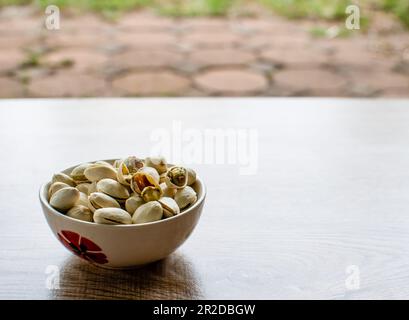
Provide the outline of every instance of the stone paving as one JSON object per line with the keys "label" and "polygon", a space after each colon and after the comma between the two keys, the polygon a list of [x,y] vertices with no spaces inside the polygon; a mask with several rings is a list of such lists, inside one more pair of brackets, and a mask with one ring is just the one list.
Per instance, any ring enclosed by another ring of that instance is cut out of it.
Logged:
{"label": "stone paving", "polygon": [[256,18],[193,18],[173,19],[157,16],[148,11],[137,11],[126,14],[116,22],[107,21],[95,14],[61,15],[61,30],[45,30],[44,17],[30,7],[19,8],[9,7],[0,11],[0,98],[31,97],[141,96],[274,96],[409,97],[409,31],[405,30],[389,16],[383,14],[372,17],[371,28],[365,32],[358,31],[348,38],[318,38],[311,35],[310,29],[317,26],[330,27],[335,23],[304,21],[290,21],[277,16],[263,16]]}

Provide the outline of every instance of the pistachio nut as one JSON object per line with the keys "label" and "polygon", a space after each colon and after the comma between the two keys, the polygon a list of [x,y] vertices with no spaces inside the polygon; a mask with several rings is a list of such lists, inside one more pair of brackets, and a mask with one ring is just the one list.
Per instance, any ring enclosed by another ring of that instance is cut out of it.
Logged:
{"label": "pistachio nut", "polygon": [[159,183],[161,184],[166,182],[166,172],[161,174],[160,175]]}
{"label": "pistachio nut", "polygon": [[166,174],[165,181],[168,187],[173,188],[179,189],[184,188],[187,184],[187,180],[188,176],[187,171],[185,168],[178,166],[174,166],[168,170]]}
{"label": "pistachio nut", "polygon": [[77,206],[78,205],[86,206],[87,208],[88,204],[88,195],[84,194],[86,193],[80,192],[80,196],[75,205]]}
{"label": "pistachio nut", "polygon": [[161,183],[160,186],[162,190],[163,194],[162,195],[163,197],[167,197],[174,198],[175,194],[176,193],[178,189],[168,187],[166,183]]}
{"label": "pistachio nut", "polygon": [[94,192],[97,192],[97,182],[92,182],[88,189],[88,195]]}
{"label": "pistachio nut", "polygon": [[123,160],[123,162],[126,166],[130,172],[131,174],[135,173],[144,166],[144,164],[143,160],[138,158],[134,156],[129,156]]}
{"label": "pistachio nut", "polygon": [[128,186],[130,186],[130,182],[132,178],[132,175],[127,167],[124,162],[121,162],[117,170],[117,180],[122,184]]}
{"label": "pistachio nut", "polygon": [[67,184],[62,182],[55,182],[51,184],[48,190],[48,199],[50,199],[53,194],[57,191],[61,189],[67,187],[71,187]]}
{"label": "pistachio nut", "polygon": [[180,213],[180,209],[178,205],[174,199],[167,197],[163,197],[157,201],[161,204],[161,205],[163,209],[163,215],[166,219],[167,218],[171,217]]}
{"label": "pistachio nut", "polygon": [[120,208],[102,208],[97,210],[96,210],[93,217],[94,221],[95,222],[99,224],[108,224],[112,225],[123,224],[130,224],[132,223],[132,219],[130,214],[126,211]]}
{"label": "pistachio nut", "polygon": [[125,159],[119,163],[118,167],[117,176],[117,180],[122,184],[129,186],[132,178],[132,175],[135,173],[144,166],[144,164],[142,160],[132,156]]}
{"label": "pistachio nut", "polygon": [[145,166],[137,171],[139,172],[143,172],[148,174],[155,180],[157,184],[159,184],[160,178],[160,176],[156,169],[153,169],[155,168]]}
{"label": "pistachio nut", "polygon": [[126,211],[132,215],[133,215],[137,208],[145,203],[145,202],[140,195],[134,193],[131,197],[127,199],[125,203],[125,207]]}
{"label": "pistachio nut", "polygon": [[187,185],[190,186],[194,183],[195,183],[196,179],[196,173],[193,169],[189,168],[186,168],[187,174],[188,174]]}
{"label": "pistachio nut", "polygon": [[166,173],[167,169],[167,163],[166,159],[162,156],[158,156],[154,157],[147,157],[145,160],[145,164],[147,167],[151,167],[157,170],[158,173],[161,174]]}
{"label": "pistachio nut", "polygon": [[163,193],[159,185],[157,186],[150,186],[146,187],[142,190],[141,195],[142,199],[146,202],[153,201],[160,199]]}
{"label": "pistachio nut", "polygon": [[87,179],[92,182],[97,182],[103,179],[107,178],[111,179],[116,180],[117,173],[115,169],[111,166],[110,165],[108,166],[104,164],[94,164],[85,169],[84,174]]}
{"label": "pistachio nut", "polygon": [[114,168],[113,165],[106,161],[100,160],[93,163],[97,165],[99,165],[97,164],[103,165]]}
{"label": "pistachio nut", "polygon": [[197,201],[197,197],[196,193],[193,188],[189,187],[191,186],[186,186],[185,188],[177,190],[177,191],[174,198],[180,209],[183,209],[187,207]]}
{"label": "pistachio nut", "polygon": [[137,171],[132,177],[130,186],[132,190],[133,191],[139,194],[141,194],[143,190],[147,187],[151,186],[152,187],[159,187],[158,183],[157,183],[156,179],[149,174],[145,172],[143,172]]}
{"label": "pistachio nut", "polygon": [[103,208],[120,208],[120,204],[115,199],[108,195],[104,193],[98,192],[94,192],[89,195],[88,200],[88,205],[89,209],[93,212],[98,209]]}
{"label": "pistachio nut", "polygon": [[126,200],[130,195],[128,189],[117,181],[109,178],[108,178],[100,180],[97,184],[97,191],[100,192],[104,193],[112,197],[117,200]]}
{"label": "pistachio nut", "polygon": [[88,195],[90,194],[90,190],[93,184],[94,183],[79,183],[81,184],[77,184],[76,188],[81,192],[82,192]]}
{"label": "pistachio nut", "polygon": [[67,174],[60,172],[62,173],[57,173],[53,175],[52,179],[52,183],[58,182],[62,182],[72,187],[75,187],[76,185],[75,181],[69,176]]}
{"label": "pistachio nut", "polygon": [[132,217],[132,222],[135,224],[139,224],[151,222],[160,220],[162,218],[163,214],[163,210],[161,204],[157,201],[152,201],[147,203],[146,203],[137,208],[135,212]]}
{"label": "pistachio nut", "polygon": [[93,215],[91,211],[88,207],[81,205],[76,205],[69,210],[68,209],[67,216],[68,216],[72,218],[80,220],[89,222],[93,222]]}
{"label": "pistachio nut", "polygon": [[148,157],[144,160],[131,156],[126,158],[115,160],[112,165],[109,161],[98,161],[90,163],[84,163],[71,170],[70,174],[60,173],[55,173],[48,190],[48,198],[51,206],[70,217],[85,221],[106,224],[141,224],[175,216],[198,200],[197,195],[192,186],[196,180],[196,172],[192,169],[179,166],[168,166],[165,158],[160,156]]}
{"label": "pistachio nut", "polygon": [[113,166],[115,168],[119,168],[120,163],[124,161],[122,159],[118,159],[114,161]]}
{"label": "pistachio nut", "polygon": [[80,193],[76,188],[72,187],[65,187],[55,192],[50,199],[50,205],[54,208],[56,209],[64,212],[68,210],[74,206],[78,200],[80,196]]}
{"label": "pistachio nut", "polygon": [[91,164],[89,163],[84,163],[76,167],[71,171],[70,175],[72,179],[78,183],[84,182],[88,182],[88,179],[85,177],[84,172]]}

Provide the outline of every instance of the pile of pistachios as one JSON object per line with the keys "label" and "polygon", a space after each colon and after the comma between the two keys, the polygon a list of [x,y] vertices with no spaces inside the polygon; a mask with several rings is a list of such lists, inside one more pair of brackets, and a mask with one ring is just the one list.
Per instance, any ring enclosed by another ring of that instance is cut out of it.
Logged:
{"label": "pile of pistachios", "polygon": [[133,155],[124,159],[118,159],[112,164],[105,161],[99,161],[81,164],[73,169],[70,174],[60,173],[54,174],[48,192],[49,203],[54,208],[69,217],[89,222],[114,225],[123,224],[141,224],[168,218],[179,214],[197,201],[197,194],[191,186],[196,182],[196,174],[194,170],[180,166],[169,166],[164,157],[149,157],[141,160]]}

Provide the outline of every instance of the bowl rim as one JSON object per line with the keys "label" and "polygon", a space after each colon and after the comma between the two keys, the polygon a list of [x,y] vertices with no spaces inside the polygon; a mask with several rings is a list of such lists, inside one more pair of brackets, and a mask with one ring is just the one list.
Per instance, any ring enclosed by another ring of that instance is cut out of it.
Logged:
{"label": "bowl rim", "polygon": [[[51,181],[46,182],[41,185],[39,191],[39,197],[40,201],[52,214],[57,215],[63,219],[77,223],[83,224],[100,228],[142,228],[148,226],[167,223],[174,220],[179,219],[180,217],[190,213],[204,202],[206,195],[206,187],[204,183],[198,175],[195,183],[199,183],[201,187],[201,195],[194,204],[184,211],[172,217],[151,222],[139,224],[128,224],[118,225],[100,224],[93,222],[89,222],[69,217],[55,209],[51,206],[45,196],[47,188],[51,183]],[[71,168],[78,166],[78,165],[67,168],[59,172],[62,172]],[[100,161],[112,161],[112,159],[107,160],[96,160],[91,162]]]}

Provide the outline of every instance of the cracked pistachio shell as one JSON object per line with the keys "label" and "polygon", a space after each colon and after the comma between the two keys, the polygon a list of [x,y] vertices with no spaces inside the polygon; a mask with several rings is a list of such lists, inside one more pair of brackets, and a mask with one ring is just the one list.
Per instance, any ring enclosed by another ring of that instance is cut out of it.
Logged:
{"label": "cracked pistachio shell", "polygon": [[175,195],[177,191],[177,189],[168,187],[166,184],[167,183],[161,183],[160,186],[162,190],[163,194],[162,195],[163,197],[167,197],[174,198]]}
{"label": "cracked pistachio shell", "polygon": [[157,170],[152,167],[148,167],[146,166],[138,170],[138,172],[144,172],[148,174],[153,177],[157,184],[159,184],[160,178],[160,176]]}
{"label": "cracked pistachio shell", "polygon": [[68,216],[72,218],[80,220],[89,222],[93,222],[93,215],[91,211],[88,207],[81,205],[76,205],[69,210],[68,209],[67,216]]}
{"label": "cracked pistachio shell", "polygon": [[83,163],[73,169],[70,174],[71,178],[77,182],[77,183],[86,182],[88,181],[84,174],[85,169],[92,165],[89,163]]}
{"label": "cracked pistachio shell", "polygon": [[124,162],[120,163],[118,168],[117,171],[117,180],[122,184],[128,186],[130,186],[130,182],[132,178],[132,175],[125,164]]}
{"label": "cracked pistachio shell", "polygon": [[128,157],[118,164],[117,179],[121,184],[127,185],[125,186],[130,186],[131,180],[134,173],[135,173],[144,166],[144,164],[141,159],[139,159],[135,157]]}
{"label": "cracked pistachio shell", "polygon": [[144,164],[143,160],[138,158],[134,156],[129,156],[123,160],[123,162],[126,166],[131,174],[135,173],[144,166]]}
{"label": "cracked pistachio shell", "polygon": [[117,178],[117,173],[115,169],[111,166],[110,165],[108,166],[104,164],[94,164],[89,167],[85,169],[84,174],[87,179],[92,182],[97,182],[103,179],[109,178],[110,179],[116,180]]}
{"label": "cracked pistachio shell", "polygon": [[162,218],[163,214],[163,209],[161,205],[158,201],[152,201],[147,203],[146,203],[137,208],[135,212],[132,217],[132,222],[135,224],[139,224],[151,222],[160,220]]}
{"label": "cracked pistachio shell", "polygon": [[190,186],[194,183],[195,183],[196,179],[196,173],[193,169],[189,168],[186,168],[187,174],[188,174],[187,185]]}
{"label": "cracked pistachio shell", "polygon": [[50,185],[48,192],[48,199],[50,199],[53,194],[59,190],[66,187],[71,187],[67,184],[62,182],[55,182]]}
{"label": "cracked pistachio shell", "polygon": [[125,207],[126,211],[132,215],[133,215],[137,208],[144,204],[145,202],[140,195],[136,194],[134,194],[129,198],[127,199],[125,203]]}
{"label": "cracked pistachio shell", "polygon": [[149,174],[145,172],[138,171],[132,176],[131,183],[130,188],[131,186],[132,191],[138,194],[141,194],[143,190],[147,187],[151,186],[152,187],[159,187],[158,183],[157,182],[154,177],[153,177]]}
{"label": "cracked pistachio shell", "polygon": [[166,159],[162,156],[157,156],[155,157],[147,157],[145,160],[145,164],[147,167],[151,167],[155,169],[160,174],[166,173],[167,169],[167,163]]}
{"label": "cracked pistachio shell", "polygon": [[93,212],[98,209],[104,208],[108,208],[112,207],[115,208],[120,208],[120,204],[113,198],[108,195],[105,194],[100,192],[94,192],[89,195],[88,200],[88,205],[89,209]]}
{"label": "cracked pistachio shell", "polygon": [[166,219],[167,218],[171,217],[180,213],[180,209],[178,205],[174,199],[167,197],[162,197],[158,202],[160,203],[163,209],[163,215]]}
{"label": "cracked pistachio shell", "polygon": [[125,200],[125,199],[129,198],[130,194],[127,188],[115,180],[107,178],[108,179],[103,179],[98,182],[97,185],[97,191],[100,192],[104,193],[116,199],[116,200],[121,199]]}
{"label": "cracked pistachio shell", "polygon": [[130,214],[126,211],[122,209],[118,208],[102,208],[95,211],[94,214],[93,218],[95,223],[102,224],[116,225],[121,224],[130,224],[132,223],[132,219]]}
{"label": "cracked pistachio shell", "polygon": [[191,186],[186,186],[185,188],[177,190],[174,199],[178,205],[180,209],[183,209],[196,202],[197,201],[197,197],[196,193],[193,188],[189,187]]}
{"label": "cracked pistachio shell", "polygon": [[84,194],[86,193],[80,192],[80,196],[75,205],[77,206],[78,205],[86,206],[87,208],[88,204],[88,195]]}
{"label": "cracked pistachio shell", "polygon": [[62,182],[72,187],[75,187],[76,185],[75,181],[69,176],[67,174],[61,173],[57,173],[53,175],[52,179],[52,183],[58,182]]}
{"label": "cracked pistachio shell", "polygon": [[78,200],[80,196],[80,193],[76,188],[72,187],[66,187],[61,189],[54,193],[50,199],[50,205],[57,210],[65,212],[74,206]]}
{"label": "cracked pistachio shell", "polygon": [[174,166],[167,171],[165,179],[165,183],[166,183],[168,187],[173,188],[179,189],[184,188],[187,184],[188,174],[186,169],[182,167],[178,166]]}
{"label": "cracked pistachio shell", "polygon": [[144,188],[141,194],[142,199],[146,202],[153,201],[160,199],[163,193],[160,187],[161,186],[149,186]]}

